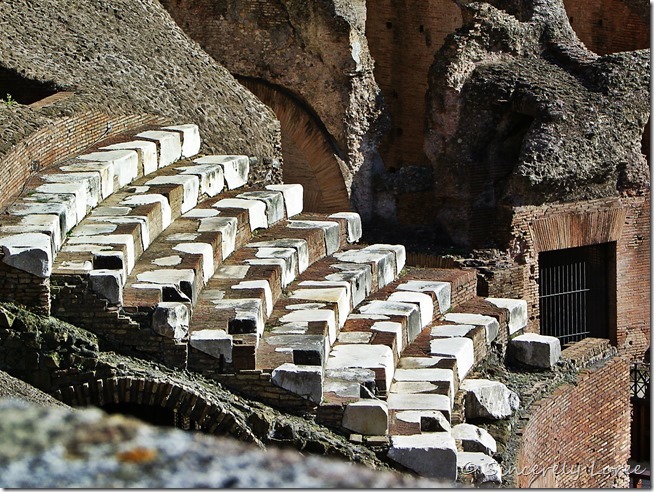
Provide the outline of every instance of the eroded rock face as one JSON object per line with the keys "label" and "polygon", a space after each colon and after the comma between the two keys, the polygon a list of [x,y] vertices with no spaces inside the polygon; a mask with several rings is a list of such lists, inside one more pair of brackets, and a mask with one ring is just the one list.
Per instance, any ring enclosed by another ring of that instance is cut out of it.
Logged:
{"label": "eroded rock face", "polygon": [[[373,76],[373,62],[369,52],[365,32],[366,3],[362,0],[324,0],[309,2],[290,0],[269,0],[264,2],[252,0],[201,0],[194,3],[166,0],[162,3],[188,35],[200,43],[207,52],[237,76],[266,82],[270,88],[291,94],[294,101],[310,114],[314,114],[326,131],[336,157],[331,166],[340,166],[340,173],[354,206],[364,219],[368,218],[372,204],[371,187],[371,172],[380,135],[388,126],[381,99],[380,90]],[[305,192],[319,192],[307,177]],[[304,174],[315,173],[308,162]],[[284,141],[284,147],[290,146],[294,143]],[[261,94],[264,102],[268,96]]]}
{"label": "eroded rock face", "polygon": [[490,2],[460,2],[465,26],[449,37],[436,57],[429,74],[426,151],[434,167],[436,219],[455,243],[484,247],[504,240],[511,206],[535,205],[557,200],[570,201],[644,192],[648,189],[649,173],[645,157],[640,153],[643,131],[649,116],[649,50],[625,52],[600,57],[586,49],[571,29],[561,0],[497,0]]}

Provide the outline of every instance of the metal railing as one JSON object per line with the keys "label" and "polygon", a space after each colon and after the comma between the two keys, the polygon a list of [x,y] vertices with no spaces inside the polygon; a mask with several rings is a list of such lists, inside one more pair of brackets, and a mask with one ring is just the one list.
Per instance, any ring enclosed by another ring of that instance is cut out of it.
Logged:
{"label": "metal railing", "polygon": [[650,399],[650,394],[649,388],[650,384],[650,373],[651,367],[650,363],[640,362],[636,362],[631,364],[630,375],[630,381],[631,397],[634,399]]}

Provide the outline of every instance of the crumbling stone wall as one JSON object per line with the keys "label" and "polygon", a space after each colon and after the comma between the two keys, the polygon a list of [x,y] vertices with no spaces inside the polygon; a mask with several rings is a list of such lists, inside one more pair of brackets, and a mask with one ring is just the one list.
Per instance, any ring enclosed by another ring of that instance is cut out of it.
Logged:
{"label": "crumbling stone wall", "polygon": [[380,135],[386,128],[380,92],[373,75],[373,61],[370,55],[365,34],[365,0],[322,0],[311,2],[291,0],[202,0],[191,3],[178,0],[163,0],[163,4],[183,30],[216,60],[238,76],[260,79],[285,89],[305,105],[307,111],[316,115],[333,141],[337,158],[343,161],[341,168],[343,179],[353,205],[364,220],[369,218],[372,204],[371,187],[371,174]]}

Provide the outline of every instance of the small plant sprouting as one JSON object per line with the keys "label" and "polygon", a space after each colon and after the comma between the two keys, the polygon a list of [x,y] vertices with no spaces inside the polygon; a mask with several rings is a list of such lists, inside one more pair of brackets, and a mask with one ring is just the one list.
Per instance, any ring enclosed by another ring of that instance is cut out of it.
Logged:
{"label": "small plant sprouting", "polygon": [[11,108],[17,104],[16,100],[10,95],[12,94],[7,93],[5,99],[0,100],[7,108]]}

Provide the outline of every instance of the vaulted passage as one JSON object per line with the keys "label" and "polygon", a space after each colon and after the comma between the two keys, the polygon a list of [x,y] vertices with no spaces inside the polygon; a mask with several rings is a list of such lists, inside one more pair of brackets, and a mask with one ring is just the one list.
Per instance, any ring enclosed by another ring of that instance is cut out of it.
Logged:
{"label": "vaulted passage", "polygon": [[0,67],[0,99],[10,102],[14,101],[21,104],[30,104],[55,94],[58,90],[54,83],[44,83],[29,79],[15,71],[4,67]]}
{"label": "vaulted passage", "polygon": [[587,337],[610,338],[615,310],[615,242],[596,245],[544,252],[539,254],[540,282],[540,312],[541,334],[558,337],[562,345],[578,341]]}

